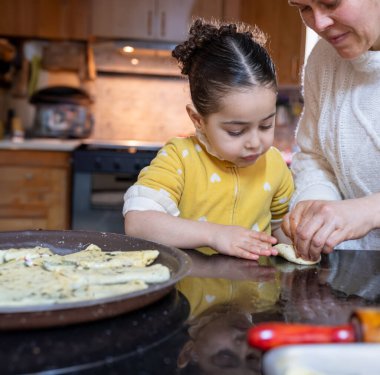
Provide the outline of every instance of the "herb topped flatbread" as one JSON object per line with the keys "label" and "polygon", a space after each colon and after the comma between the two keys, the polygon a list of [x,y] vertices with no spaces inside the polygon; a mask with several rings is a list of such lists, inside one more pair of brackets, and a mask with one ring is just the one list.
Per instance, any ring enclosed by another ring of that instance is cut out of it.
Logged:
{"label": "herb topped flatbread", "polygon": [[0,307],[46,304],[65,303],[108,297],[116,295],[130,293],[148,288],[148,284],[164,282],[170,279],[170,271],[166,266],[159,264],[152,264],[160,253],[156,250],[126,251],[104,252],[96,245],[90,245],[85,250],[61,256],[52,252],[47,248],[38,247],[27,249],[10,249],[0,251]]}

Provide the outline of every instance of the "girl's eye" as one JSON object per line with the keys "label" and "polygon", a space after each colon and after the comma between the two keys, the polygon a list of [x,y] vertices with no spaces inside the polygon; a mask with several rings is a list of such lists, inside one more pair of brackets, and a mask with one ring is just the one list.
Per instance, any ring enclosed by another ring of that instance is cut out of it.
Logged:
{"label": "girl's eye", "polygon": [[261,125],[259,128],[261,129],[259,130],[266,131],[270,129],[273,128],[273,124],[268,124],[270,125]]}
{"label": "girl's eye", "polygon": [[241,135],[242,133],[243,135],[243,131],[227,131],[228,135],[233,136],[231,137],[236,137]]}
{"label": "girl's eye", "polygon": [[243,133],[241,132],[228,132],[229,135],[233,137],[237,137],[241,135]]}

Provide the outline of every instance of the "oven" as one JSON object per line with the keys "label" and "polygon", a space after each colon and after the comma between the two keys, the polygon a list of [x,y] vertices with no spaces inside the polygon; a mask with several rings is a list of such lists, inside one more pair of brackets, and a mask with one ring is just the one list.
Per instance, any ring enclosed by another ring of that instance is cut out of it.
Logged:
{"label": "oven", "polygon": [[140,170],[149,164],[156,155],[161,145],[152,143],[122,142],[107,143],[95,142],[89,142],[81,145],[73,154],[72,214],[72,230],[87,230],[105,232],[124,233],[124,220],[122,215],[123,197],[126,190],[136,182]]}

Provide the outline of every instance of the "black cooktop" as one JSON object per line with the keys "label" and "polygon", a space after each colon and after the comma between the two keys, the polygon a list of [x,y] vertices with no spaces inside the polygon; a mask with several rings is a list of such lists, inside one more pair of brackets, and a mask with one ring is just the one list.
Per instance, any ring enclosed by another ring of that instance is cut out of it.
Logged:
{"label": "black cooktop", "polygon": [[73,152],[73,168],[74,172],[98,173],[138,173],[143,168],[148,165],[157,154],[158,148],[152,147],[147,147],[135,145],[129,145],[91,144],[83,144]]}

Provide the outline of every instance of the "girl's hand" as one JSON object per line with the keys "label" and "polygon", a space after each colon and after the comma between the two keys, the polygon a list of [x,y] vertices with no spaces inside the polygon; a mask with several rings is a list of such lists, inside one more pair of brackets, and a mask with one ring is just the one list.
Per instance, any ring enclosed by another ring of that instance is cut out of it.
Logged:
{"label": "girl's hand", "polygon": [[277,251],[271,247],[278,241],[273,237],[263,232],[258,232],[238,226],[216,225],[210,240],[210,246],[222,254],[253,260],[257,260],[261,254],[263,256],[277,255]]}
{"label": "girl's hand", "polygon": [[340,201],[301,201],[295,207],[283,220],[282,229],[292,240],[298,255],[305,259],[317,260],[321,252],[326,253],[332,252],[335,246],[346,240],[359,238],[364,236],[371,230],[376,227],[375,218],[377,216],[374,211],[378,209],[378,204],[374,206],[372,200],[368,197],[363,198]]}

